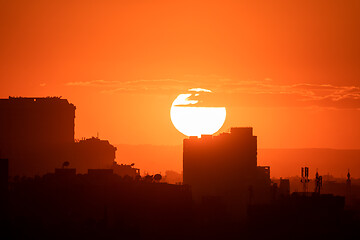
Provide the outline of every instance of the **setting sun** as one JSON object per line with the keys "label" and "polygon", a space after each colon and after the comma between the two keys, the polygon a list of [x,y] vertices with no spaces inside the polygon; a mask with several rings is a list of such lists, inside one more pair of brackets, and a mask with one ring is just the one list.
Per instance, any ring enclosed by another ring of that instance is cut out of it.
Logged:
{"label": "setting sun", "polygon": [[159,240],[172,238],[189,240],[198,239],[287,240],[291,238],[307,240],[354,238],[359,235],[360,215],[360,30],[360,0],[260,0],[256,1],[216,0],[179,1],[83,0],[1,0],[0,7],[0,222],[5,228],[0,239],[49,239],[110,239]]}
{"label": "setting sun", "polygon": [[[201,135],[211,135],[217,132],[221,128],[224,123],[226,116],[226,107],[216,107],[206,106],[206,101],[200,100],[204,98],[203,96],[207,94],[211,94],[210,90],[198,88],[193,89],[189,89],[189,93],[185,94],[180,94],[174,101],[172,105],[170,113],[172,122],[177,130],[185,135],[190,136],[196,136],[201,137]],[[201,107],[197,106],[200,105]]]}

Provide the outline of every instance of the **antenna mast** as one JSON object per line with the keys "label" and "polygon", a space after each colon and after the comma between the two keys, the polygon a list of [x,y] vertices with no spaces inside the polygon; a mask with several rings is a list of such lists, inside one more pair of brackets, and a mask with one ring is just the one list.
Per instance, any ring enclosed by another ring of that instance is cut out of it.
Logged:
{"label": "antenna mast", "polygon": [[322,186],[322,176],[319,176],[318,172],[316,172],[315,181],[315,193],[320,194],[320,190]]}
{"label": "antenna mast", "polygon": [[309,168],[307,167],[302,167],[301,170],[301,183],[303,183],[303,190],[304,194],[306,194],[308,190],[308,186],[307,186],[309,181],[311,180],[308,179],[309,175]]}

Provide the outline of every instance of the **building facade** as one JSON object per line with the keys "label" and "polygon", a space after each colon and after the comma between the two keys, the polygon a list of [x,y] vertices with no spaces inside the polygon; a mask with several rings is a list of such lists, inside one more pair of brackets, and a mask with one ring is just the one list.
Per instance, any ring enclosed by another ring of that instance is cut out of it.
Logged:
{"label": "building facade", "polygon": [[257,166],[257,137],[253,135],[253,128],[231,128],[230,133],[223,133],[217,136],[191,137],[183,141],[183,183],[191,186],[193,197],[196,202],[201,202],[210,197],[215,197],[225,204],[227,209],[234,214],[244,215],[248,205],[268,201],[270,196],[270,168]]}
{"label": "building facade", "polygon": [[75,141],[74,137],[75,119],[75,113],[76,107],[65,99],[58,97],[32,98],[16,97],[10,97],[7,99],[0,99],[0,158],[8,159],[9,165],[9,177],[42,175],[54,171],[54,168],[62,167],[64,162],[69,162],[71,168],[76,168],[78,173],[87,173],[87,169],[111,169],[114,163],[116,147],[112,146],[107,140],[101,140],[97,138],[83,139],[79,141]]}
{"label": "building facade", "polygon": [[106,140],[102,140],[98,138],[92,137],[93,138],[84,139],[79,141],[74,144],[72,158],[71,156],[70,161],[71,167],[77,168],[77,172],[83,174],[88,172],[88,169],[112,169],[114,164],[115,158],[115,153],[117,148],[112,145]]}
{"label": "building facade", "polygon": [[54,166],[61,166],[61,163],[67,158],[65,149],[68,149],[74,142],[74,127],[75,111],[76,107],[65,99],[58,97],[32,98],[15,97],[10,97],[7,99],[0,99],[0,158],[5,158],[9,159],[9,175],[13,176],[17,175],[21,176],[28,175],[40,175],[53,170]]}

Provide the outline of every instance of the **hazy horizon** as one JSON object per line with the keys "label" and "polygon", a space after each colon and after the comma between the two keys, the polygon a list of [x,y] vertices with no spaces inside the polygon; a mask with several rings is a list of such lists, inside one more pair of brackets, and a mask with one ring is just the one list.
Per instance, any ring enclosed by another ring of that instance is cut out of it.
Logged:
{"label": "hazy horizon", "polygon": [[[306,166],[310,166],[311,175],[315,175],[316,168],[322,175],[330,174],[336,177],[346,178],[347,170],[350,169],[352,177],[360,178],[360,149],[342,149],[320,148],[258,148],[258,166],[270,166],[271,172],[271,177],[277,178],[282,177],[290,177],[300,175],[300,168]],[[113,144],[117,147],[116,156],[116,160],[119,164],[123,163],[128,164],[135,163],[135,167],[140,168],[142,175],[145,171],[151,174],[160,173],[164,174],[166,170],[172,170],[181,173],[182,169],[182,145],[160,145],[142,144],[138,145],[124,144]]]}

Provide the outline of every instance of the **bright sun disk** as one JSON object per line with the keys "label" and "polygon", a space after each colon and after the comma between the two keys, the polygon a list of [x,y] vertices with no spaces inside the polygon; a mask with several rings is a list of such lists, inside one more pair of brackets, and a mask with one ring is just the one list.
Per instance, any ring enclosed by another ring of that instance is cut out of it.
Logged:
{"label": "bright sun disk", "polygon": [[226,107],[208,107],[204,106],[198,107],[195,105],[199,103],[199,100],[189,99],[194,96],[198,97],[202,94],[211,94],[210,90],[198,88],[193,89],[189,89],[189,92],[194,92],[196,93],[181,94],[175,99],[172,105],[170,112],[171,120],[176,129],[185,135],[190,136],[196,136],[201,137],[201,135],[211,135],[217,132],[221,128],[225,121],[226,117]]}

